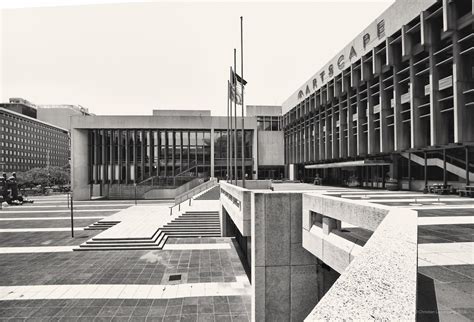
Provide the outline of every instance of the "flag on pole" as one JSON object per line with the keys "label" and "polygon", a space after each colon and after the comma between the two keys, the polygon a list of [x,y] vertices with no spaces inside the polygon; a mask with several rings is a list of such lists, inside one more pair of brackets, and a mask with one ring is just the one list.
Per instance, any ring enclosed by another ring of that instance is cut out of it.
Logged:
{"label": "flag on pole", "polygon": [[229,88],[229,94],[231,98],[231,99],[234,103],[234,96],[235,98],[236,104],[241,105],[242,105],[242,89],[247,83],[241,76],[234,72],[231,67],[231,71],[230,79],[231,85]]}

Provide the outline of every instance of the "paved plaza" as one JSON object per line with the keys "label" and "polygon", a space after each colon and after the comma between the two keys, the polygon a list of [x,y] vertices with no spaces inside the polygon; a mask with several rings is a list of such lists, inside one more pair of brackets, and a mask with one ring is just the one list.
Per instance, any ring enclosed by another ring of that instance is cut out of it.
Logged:
{"label": "paved plaza", "polygon": [[[233,239],[229,238],[169,238],[163,250],[91,251],[72,251],[80,244],[102,232],[98,230],[83,230],[83,228],[133,205],[131,201],[95,201],[75,203],[75,238],[70,237],[69,211],[64,195],[37,199],[33,205],[5,208],[0,213],[0,320],[44,320],[87,321],[96,320],[133,321],[137,320],[164,321],[249,321],[250,307],[250,286]],[[167,201],[145,202],[151,205],[168,205]]]}

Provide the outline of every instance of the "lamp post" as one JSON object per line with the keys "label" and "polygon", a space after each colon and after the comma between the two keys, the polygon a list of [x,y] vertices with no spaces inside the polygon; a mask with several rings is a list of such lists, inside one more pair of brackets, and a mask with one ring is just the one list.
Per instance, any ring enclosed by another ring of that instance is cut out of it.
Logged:
{"label": "lamp post", "polygon": [[73,191],[71,191],[70,196],[70,213],[71,229],[71,237],[74,238],[74,229],[73,212]]}
{"label": "lamp post", "polygon": [[134,193],[135,205],[137,205],[137,185],[135,181],[134,186]]}

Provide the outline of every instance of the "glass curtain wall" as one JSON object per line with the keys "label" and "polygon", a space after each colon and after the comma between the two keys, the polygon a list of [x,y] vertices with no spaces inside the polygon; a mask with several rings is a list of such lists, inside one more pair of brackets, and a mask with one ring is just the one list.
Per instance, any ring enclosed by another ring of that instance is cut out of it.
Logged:
{"label": "glass curtain wall", "polygon": [[[213,139],[210,130],[193,130],[185,129],[181,130],[143,129],[97,129],[89,131],[88,135],[89,157],[88,155],[90,183],[139,184],[143,181],[163,185],[178,185],[197,177],[207,177],[211,175],[211,158],[215,157],[215,175],[221,178],[225,177],[227,148],[227,135],[226,130],[215,130]],[[249,174],[251,174],[252,162],[252,130],[245,130],[245,145],[246,163],[249,167]],[[241,158],[241,130],[238,134],[237,158]],[[214,156],[211,155],[212,139],[214,143]]]}

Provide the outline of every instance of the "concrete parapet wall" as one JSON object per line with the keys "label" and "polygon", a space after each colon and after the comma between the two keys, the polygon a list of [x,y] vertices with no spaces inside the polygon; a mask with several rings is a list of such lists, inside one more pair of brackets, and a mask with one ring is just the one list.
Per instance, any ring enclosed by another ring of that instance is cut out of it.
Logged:
{"label": "concrete parapet wall", "polygon": [[[253,189],[271,189],[272,184],[271,180],[245,180],[245,188],[248,189],[252,190]],[[242,185],[242,180],[237,180],[237,185],[240,186]]]}
{"label": "concrete parapet wall", "polygon": [[309,231],[304,229],[303,230],[303,247],[339,273],[343,273],[352,261],[362,249],[362,247],[335,234],[324,234],[323,230],[320,227],[314,226]]}
{"label": "concrete parapet wall", "polygon": [[361,251],[305,320],[306,321],[353,320],[362,320],[414,321],[416,317],[417,252],[417,214],[414,210],[402,209],[394,209],[390,211]]}
{"label": "concrete parapet wall", "polygon": [[[415,320],[416,312],[417,252],[417,212],[407,209],[399,209],[372,203],[367,200],[354,200],[341,198],[339,194],[321,192],[303,194],[302,228],[303,240],[303,247],[341,274],[339,278],[318,303],[306,321],[335,320]],[[341,226],[341,221],[355,226],[374,231],[363,248],[331,232]]]}
{"label": "concrete parapet wall", "polygon": [[355,226],[374,231],[382,221],[391,207],[385,206],[368,204],[365,202],[340,198],[335,196],[327,195],[323,195],[320,193],[305,193],[303,196],[303,221],[302,223],[303,229],[310,230],[312,225],[311,218],[311,212],[322,214],[325,216],[348,223]]}
{"label": "concrete parapet wall", "polygon": [[251,215],[250,217],[251,209],[251,191],[231,184],[223,181],[220,182],[221,190],[220,200],[222,205],[240,232],[243,237],[250,236],[251,232]]}

